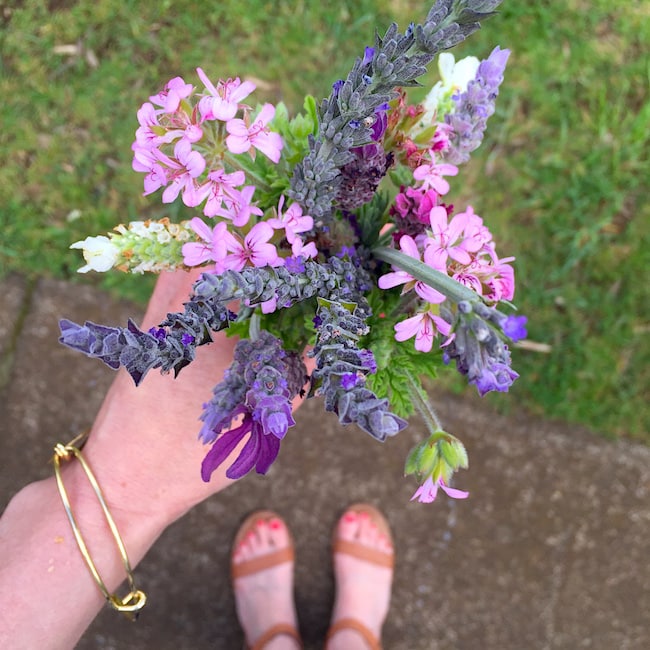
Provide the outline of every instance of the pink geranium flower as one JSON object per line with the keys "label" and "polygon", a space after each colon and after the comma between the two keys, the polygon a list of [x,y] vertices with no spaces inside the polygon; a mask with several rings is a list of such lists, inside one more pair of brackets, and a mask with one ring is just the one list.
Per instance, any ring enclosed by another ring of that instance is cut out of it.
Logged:
{"label": "pink geranium flower", "polygon": [[134,157],[132,163],[132,168],[138,172],[142,172],[146,174],[144,181],[144,194],[145,196],[156,191],[168,183],[168,173],[166,168],[160,163],[161,153],[158,149],[150,149],[138,147],[137,142],[133,144]]}
{"label": "pink geranium flower", "polygon": [[454,176],[458,174],[458,168],[452,164],[446,163],[433,163],[426,163],[416,168],[413,173],[414,179],[422,182],[422,188],[432,188],[440,195],[444,195],[448,193],[450,188],[449,184],[442,176]]}
{"label": "pink geranium flower", "polygon": [[153,127],[160,127],[158,119],[158,112],[150,102],[145,102],[137,112],[137,118],[140,126],[136,131],[136,140],[134,144],[138,147],[146,149],[153,149],[163,142],[161,136],[155,132]]}
{"label": "pink geranium flower", "polygon": [[219,216],[231,220],[235,226],[240,227],[246,225],[249,221],[251,215],[261,216],[263,211],[251,202],[255,190],[255,186],[246,186],[241,190],[230,196],[224,197],[223,206],[215,210],[213,216]]}
{"label": "pink geranium flower", "polygon": [[438,478],[434,483],[432,475],[428,478],[416,491],[411,499],[411,502],[417,498],[420,503],[431,503],[436,499],[439,487],[450,497],[457,499],[464,499],[469,496],[469,492],[464,491],[447,486],[442,478]]}
{"label": "pink geranium flower", "polygon": [[172,113],[178,110],[181,101],[190,96],[193,90],[192,84],[188,84],[180,77],[175,77],[169,81],[161,92],[149,98],[152,103],[162,107],[164,113]]}
{"label": "pink geranium flower", "polygon": [[275,116],[275,107],[268,102],[262,108],[252,125],[247,126],[243,119],[232,119],[227,122],[226,129],[229,134],[226,140],[227,147],[232,153],[239,154],[256,149],[260,151],[275,163],[279,162],[283,143],[280,135],[271,131],[267,124]]}
{"label": "pink geranium flower", "polygon": [[318,251],[314,242],[309,242],[305,244],[300,237],[296,237],[292,244],[292,256],[296,258],[301,257],[308,259],[317,257]]}
{"label": "pink geranium flower", "polygon": [[[466,214],[462,213],[455,215],[449,223],[447,211],[443,206],[437,206],[432,209],[429,216],[431,228],[431,235],[425,239],[425,249],[424,260],[433,267],[442,270],[446,269],[448,257],[463,265],[471,264],[472,259],[467,250],[465,235],[465,227],[468,219]],[[472,248],[474,242],[470,242]]]}
{"label": "pink geranium flower", "polygon": [[174,158],[170,158],[160,153],[159,157],[170,169],[169,174],[171,182],[163,193],[162,198],[163,203],[171,203],[176,199],[181,191],[183,192],[183,201],[189,208],[198,205],[203,198],[199,192],[194,179],[202,174],[206,166],[206,162],[202,155],[197,151],[192,150],[191,143],[185,139],[181,139],[176,144],[174,150]]}
{"label": "pink geranium flower", "polygon": [[222,169],[218,169],[211,171],[208,175],[208,181],[197,190],[203,198],[208,197],[203,211],[206,216],[212,217],[216,216],[218,210],[220,209],[225,198],[238,199],[240,194],[235,188],[245,182],[245,175],[243,171],[238,171],[231,173],[227,173]]}
{"label": "pink geranium flower", "polygon": [[254,83],[249,81],[241,82],[239,78],[229,79],[225,81],[219,80],[216,87],[212,83],[201,68],[197,68],[197,74],[210,94],[199,101],[199,110],[203,118],[207,120],[216,120],[228,121],[235,117],[241,101],[257,88]]}
{"label": "pink geranium flower", "polygon": [[273,229],[267,222],[260,222],[253,226],[243,241],[238,237],[227,231],[223,235],[226,247],[230,252],[222,261],[223,268],[241,271],[248,262],[255,267],[272,266],[281,266],[284,262],[278,255],[275,246],[269,242],[274,233]]}
{"label": "pink geranium flower", "polygon": [[[385,274],[378,279],[378,286],[383,289],[387,289],[404,284],[403,294],[414,288],[417,294],[422,298],[428,302],[437,304],[442,302],[446,299],[445,295],[413,277],[405,271],[399,270]],[[421,254],[415,241],[412,237],[405,235],[400,238],[400,248],[402,252],[417,260],[421,260]]]}
{"label": "pink geranium flower", "polygon": [[299,203],[295,202],[290,205],[284,213],[282,211],[284,204],[284,196],[281,195],[277,209],[278,217],[270,219],[266,222],[276,229],[284,229],[287,240],[291,245],[298,238],[297,234],[311,230],[313,227],[313,219],[311,216],[302,214],[302,208]]}
{"label": "pink geranium flower", "polygon": [[199,218],[195,217],[189,222],[192,229],[204,242],[188,242],[183,245],[182,250],[184,264],[188,266],[197,266],[209,261],[213,261],[218,263],[226,257],[227,251],[224,239],[224,234],[227,230],[226,222],[219,222],[212,229]]}
{"label": "pink geranium flower", "polygon": [[395,339],[399,341],[405,341],[415,336],[415,349],[422,352],[431,352],[434,337],[439,333],[447,337],[451,330],[451,325],[441,317],[430,312],[426,311],[398,323],[394,325],[395,335]]}

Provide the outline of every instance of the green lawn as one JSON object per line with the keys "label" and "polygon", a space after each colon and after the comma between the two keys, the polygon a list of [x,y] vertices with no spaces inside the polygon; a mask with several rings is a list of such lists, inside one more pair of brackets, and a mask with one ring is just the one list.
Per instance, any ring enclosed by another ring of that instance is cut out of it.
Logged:
{"label": "green lawn", "polygon": [[[530,339],[550,346],[550,352],[515,351],[515,366],[522,376],[508,396],[498,395],[490,400],[504,408],[520,403],[532,411],[588,425],[605,434],[650,440],[650,297],[648,289],[650,210],[644,196],[650,174],[650,54],[650,2],[611,2],[607,0],[504,0],[501,12],[454,53],[487,56],[496,43],[513,51],[496,115],[491,119],[487,140],[452,187],[488,221],[499,243],[499,253],[517,255],[518,289],[516,303],[529,317]],[[282,100],[297,110],[306,92],[325,97],[333,81],[345,75],[354,58],[372,41],[375,26],[421,20],[430,5],[410,0],[388,1],[216,2],[105,0],[90,2],[24,0],[14,11],[5,7],[0,15],[0,228],[0,266],[2,270],[102,283],[120,294],[143,299],[148,286],[142,279],[118,275],[96,278],[76,276],[79,254],[67,248],[71,242],[139,217],[169,214],[154,198],[142,199],[142,177],[132,171],[130,149],[139,105],[173,75],[191,76],[198,65],[212,77],[242,75],[258,79],[257,99]]]}

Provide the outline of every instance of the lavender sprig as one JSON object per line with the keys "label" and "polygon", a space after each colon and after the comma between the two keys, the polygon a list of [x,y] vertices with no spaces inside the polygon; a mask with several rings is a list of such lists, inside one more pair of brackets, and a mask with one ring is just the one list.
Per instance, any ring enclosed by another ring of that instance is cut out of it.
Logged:
{"label": "lavender sprig", "polygon": [[[279,453],[280,443],[290,427],[295,425],[290,401],[301,392],[307,378],[306,368],[299,353],[285,351],[280,340],[263,329],[256,340],[240,340],[234,350],[234,359],[222,382],[214,389],[212,400],[203,406],[204,410],[201,418],[204,423],[199,436],[206,444],[213,443],[202,464],[202,479],[207,481],[218,466],[226,460],[233,449],[250,432],[250,437],[240,454],[226,472],[228,478],[237,479],[254,469],[264,475]],[[238,414],[244,416],[241,425],[225,432]]]}
{"label": "lavender sprig", "polygon": [[460,301],[457,306],[457,312],[455,316],[447,304],[441,307],[441,316],[453,325],[454,338],[444,349],[444,358],[446,362],[455,360],[457,368],[461,374],[467,375],[469,383],[474,384],[481,396],[491,391],[507,392],[515,379],[519,376],[510,366],[510,353],[503,337],[507,337],[514,341],[521,339],[527,335],[525,327],[526,318],[522,316],[507,316],[495,308],[491,308],[480,302]]}
{"label": "lavender sprig", "polygon": [[452,98],[456,105],[456,111],[445,116],[445,122],[452,127],[453,133],[449,141],[450,147],[445,153],[445,160],[454,164],[461,164],[469,160],[471,152],[478,148],[482,142],[488,119],[494,112],[496,98],[499,92],[499,87],[503,80],[503,73],[511,50],[506,49],[502,50],[497,46],[486,60],[482,61],[477,71],[476,78],[469,82],[466,91],[459,96]]}
{"label": "lavender sprig", "polygon": [[138,386],[149,370],[159,368],[164,372],[174,371],[175,376],[194,359],[196,346],[212,342],[211,332],[224,330],[237,317],[225,307],[230,301],[239,300],[253,306],[275,297],[278,307],[286,308],[295,303],[317,296],[340,300],[355,301],[372,287],[367,271],[352,262],[333,257],[324,265],[313,261],[305,261],[300,271],[292,272],[284,267],[246,268],[239,272],[229,270],[220,275],[204,273],[193,286],[193,294],[184,306],[184,312],[172,313],[157,327],[145,332],[129,319],[127,327],[107,327],[87,321],[83,326],[64,319],[60,323],[61,336],[60,342],[93,358],[98,358],[114,369],[124,366]]}
{"label": "lavender sprig", "polygon": [[369,332],[369,328],[365,321],[370,316],[370,309],[364,298],[358,305],[340,303],[321,299],[315,321],[317,325],[317,341],[310,355],[316,358],[317,368],[312,372],[310,396],[323,394],[326,410],[336,412],[342,424],[355,423],[379,441],[394,435],[407,426],[407,422],[389,411],[388,400],[379,398],[365,386],[367,375],[376,372],[377,367],[372,352],[358,347],[358,339]]}
{"label": "lavender sprig", "polygon": [[337,82],[328,98],[322,101],[319,111],[319,138],[310,140],[310,153],[295,167],[288,194],[315,218],[316,227],[322,227],[331,217],[340,182],[340,169],[354,158],[350,149],[364,145],[371,141],[372,134],[370,128],[375,119],[374,114],[395,96],[394,88],[417,85],[416,79],[426,72],[426,66],[439,51],[450,48],[479,28],[479,21],[490,16],[502,0],[438,0],[430,10],[424,23],[420,25],[412,25],[402,34],[393,23],[382,38],[377,33],[374,48],[367,48],[364,57],[357,59],[345,81]]}

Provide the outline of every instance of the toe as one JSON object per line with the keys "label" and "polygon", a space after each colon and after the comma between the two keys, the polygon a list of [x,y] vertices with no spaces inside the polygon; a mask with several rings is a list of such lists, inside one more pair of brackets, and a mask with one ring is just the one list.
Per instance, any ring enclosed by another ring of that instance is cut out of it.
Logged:
{"label": "toe", "polygon": [[272,517],[267,523],[267,530],[268,538],[272,546],[277,549],[286,548],[290,543],[289,531],[283,521],[277,517]]}
{"label": "toe", "polygon": [[338,526],[338,535],[342,540],[351,541],[357,539],[361,522],[359,515],[355,512],[350,510],[343,515],[339,521]]}

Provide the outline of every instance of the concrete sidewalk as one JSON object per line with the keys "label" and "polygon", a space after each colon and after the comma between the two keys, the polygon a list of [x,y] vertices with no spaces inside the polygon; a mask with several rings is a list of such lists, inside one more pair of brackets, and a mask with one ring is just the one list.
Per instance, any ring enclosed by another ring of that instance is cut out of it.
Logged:
{"label": "concrete sidewalk", "polygon": [[[267,477],[251,476],[209,500],[169,528],[136,572],[150,600],[139,621],[133,625],[106,608],[87,632],[78,648],[183,649],[230,649],[242,646],[228,582],[228,555],[232,538],[244,514],[261,507],[276,509],[288,521],[297,543],[296,598],[306,648],[321,647],[334,594],[329,545],[331,528],[345,505],[362,499],[380,505],[394,528],[398,558],[391,611],[384,630],[384,646],[390,650],[460,649],[475,650],[565,649],[644,650],[650,647],[650,449],[627,442],[611,442],[580,430],[534,418],[497,416],[469,391],[462,397],[437,394],[432,398],[445,425],[466,443],[472,468],[458,476],[457,485],[472,492],[468,500],[457,502],[441,497],[432,505],[408,503],[416,484],[401,476],[405,454],[425,434],[417,420],[401,435],[382,446],[355,428],[341,428],[316,399],[302,408],[274,466]],[[43,279],[31,284],[14,275],[0,282],[0,434],[1,438],[0,509],[24,483],[49,475],[52,445],[89,425],[113,376],[108,368],[58,345],[58,318],[124,325],[128,316],[140,316],[140,310],[91,288]]]}

